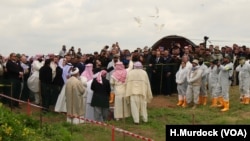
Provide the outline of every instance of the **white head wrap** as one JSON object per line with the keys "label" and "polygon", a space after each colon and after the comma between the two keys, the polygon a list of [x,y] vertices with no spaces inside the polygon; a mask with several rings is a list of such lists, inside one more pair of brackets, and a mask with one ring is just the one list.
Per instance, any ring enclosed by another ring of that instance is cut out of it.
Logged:
{"label": "white head wrap", "polygon": [[141,62],[139,61],[138,61],[134,63],[134,69],[143,69],[143,66]]}
{"label": "white head wrap", "polygon": [[79,69],[77,68],[73,68],[70,72],[71,75],[75,75],[75,74],[79,73]]}

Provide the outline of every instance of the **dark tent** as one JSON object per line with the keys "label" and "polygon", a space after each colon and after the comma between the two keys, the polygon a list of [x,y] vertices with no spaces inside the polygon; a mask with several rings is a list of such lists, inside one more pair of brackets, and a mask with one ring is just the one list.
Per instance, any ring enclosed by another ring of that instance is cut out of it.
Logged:
{"label": "dark tent", "polygon": [[165,49],[169,49],[173,47],[175,43],[180,43],[181,47],[183,47],[187,45],[192,45],[194,49],[195,46],[198,46],[190,40],[184,37],[175,35],[168,35],[170,36],[166,36],[159,40],[155,43],[153,44],[152,49],[153,50],[155,50],[160,47],[164,47],[164,51]]}

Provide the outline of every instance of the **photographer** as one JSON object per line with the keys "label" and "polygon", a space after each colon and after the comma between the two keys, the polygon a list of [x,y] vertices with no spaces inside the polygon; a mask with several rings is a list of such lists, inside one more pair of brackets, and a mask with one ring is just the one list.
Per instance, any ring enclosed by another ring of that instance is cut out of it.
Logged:
{"label": "photographer", "polygon": [[218,97],[219,104],[218,107],[222,108],[221,110],[222,112],[230,110],[229,109],[229,89],[231,85],[232,81],[231,79],[233,74],[233,63],[231,62],[231,58],[229,56],[225,56],[223,59],[223,60],[222,64],[218,63],[217,66],[219,70],[218,84],[216,88],[216,97]]}
{"label": "photographer", "polygon": [[76,58],[76,53],[74,49],[74,46],[72,46],[70,50],[68,52],[69,55],[74,58],[75,56]]}

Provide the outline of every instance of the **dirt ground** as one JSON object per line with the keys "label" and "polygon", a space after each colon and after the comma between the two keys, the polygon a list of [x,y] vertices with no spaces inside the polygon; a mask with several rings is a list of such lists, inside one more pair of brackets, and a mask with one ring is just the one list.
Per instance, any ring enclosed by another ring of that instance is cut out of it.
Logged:
{"label": "dirt ground", "polygon": [[173,94],[170,96],[166,96],[162,95],[154,96],[152,102],[148,104],[148,107],[157,108],[164,108],[162,107],[174,108],[175,106],[175,102],[177,102],[177,94]]}

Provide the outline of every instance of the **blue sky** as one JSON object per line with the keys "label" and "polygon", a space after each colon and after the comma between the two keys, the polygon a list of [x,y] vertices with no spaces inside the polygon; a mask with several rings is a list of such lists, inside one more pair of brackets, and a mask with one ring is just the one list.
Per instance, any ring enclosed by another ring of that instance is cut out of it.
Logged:
{"label": "blue sky", "polygon": [[83,53],[92,53],[100,50],[106,45],[112,46],[112,43],[119,42],[122,49],[130,49],[132,52],[136,47],[152,46],[156,41],[165,36],[172,35],[178,35],[186,37],[198,44],[203,41],[203,36],[208,36],[211,44],[222,46],[226,45],[231,46],[235,43],[249,47],[250,41],[249,23],[250,23],[249,9],[250,1],[246,0],[169,0],[125,0],[53,0],[1,0],[0,11],[0,47],[1,45],[0,54],[7,55],[12,52],[21,53],[25,53],[29,55],[53,53],[58,53],[64,43],[69,49],[72,45],[76,48],[81,48]]}

